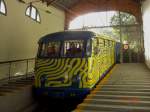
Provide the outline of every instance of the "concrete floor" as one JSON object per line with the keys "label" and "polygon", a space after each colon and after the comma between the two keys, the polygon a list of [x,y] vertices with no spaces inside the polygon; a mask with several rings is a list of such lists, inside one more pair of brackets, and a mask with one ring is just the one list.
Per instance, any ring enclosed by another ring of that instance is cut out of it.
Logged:
{"label": "concrete floor", "polygon": [[77,112],[81,111],[79,112],[150,112],[150,71],[144,64],[136,63],[132,63],[128,64],[124,64],[116,65],[113,69],[103,81],[97,85],[96,89],[89,95],[87,97],[77,108],[75,111]]}
{"label": "concrete floor", "polygon": [[[23,110],[20,112],[50,112],[53,108],[57,112],[56,108],[57,109],[62,111],[60,112],[68,112],[72,111],[79,112],[150,112],[150,71],[144,64],[136,63],[131,63],[129,64],[120,64],[115,66],[109,73],[96,87],[91,93],[81,102],[73,104],[66,102],[55,104],[55,102],[51,101],[48,100],[48,104],[47,102],[42,104],[37,102],[33,103],[31,94],[31,89],[30,85],[32,85],[32,81],[33,80],[29,81],[29,86],[22,87],[22,81],[17,81],[17,84],[15,81],[15,86],[16,84],[18,85],[14,87],[20,87],[25,89],[20,89],[14,92],[10,93],[6,95],[0,95],[0,100],[1,102],[0,107],[0,111],[7,112],[16,112],[20,110]],[[11,90],[12,82],[10,85],[6,85],[5,90],[7,92],[6,90]],[[0,89],[0,93],[3,94],[2,90],[4,90],[2,86]],[[15,93],[16,97],[13,97]]]}
{"label": "concrete floor", "polygon": [[22,112],[23,109],[28,107],[28,106],[32,104],[33,100],[32,95],[32,89],[33,77],[25,79],[24,78],[22,79],[18,79],[11,81],[5,82],[5,83],[0,85],[0,112]]}

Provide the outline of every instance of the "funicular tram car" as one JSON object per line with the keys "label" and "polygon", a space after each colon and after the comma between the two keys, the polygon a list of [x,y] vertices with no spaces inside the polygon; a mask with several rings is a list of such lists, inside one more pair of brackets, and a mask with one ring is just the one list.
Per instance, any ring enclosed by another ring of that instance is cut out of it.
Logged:
{"label": "funicular tram car", "polygon": [[63,32],[59,32],[51,34],[49,34],[43,37],[39,40],[39,47],[35,65],[35,84],[36,94],[41,95],[47,95],[51,97],[80,97],[85,95],[90,92],[100,80],[104,77],[106,73],[115,63],[115,47],[116,43],[114,40],[107,37],[103,35],[98,35],[92,32],[88,31],[67,31]]}

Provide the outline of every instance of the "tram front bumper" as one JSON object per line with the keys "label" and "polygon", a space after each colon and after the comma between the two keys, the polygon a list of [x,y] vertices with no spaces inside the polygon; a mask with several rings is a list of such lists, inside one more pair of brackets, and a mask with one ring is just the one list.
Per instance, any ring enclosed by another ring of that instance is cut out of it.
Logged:
{"label": "tram front bumper", "polygon": [[80,89],[82,88],[56,88],[49,87],[45,88],[35,88],[35,90],[36,94],[42,96],[40,95],[45,96],[47,96],[55,98],[55,97],[58,98],[73,97],[83,97],[89,93],[90,91],[90,89],[84,88]]}

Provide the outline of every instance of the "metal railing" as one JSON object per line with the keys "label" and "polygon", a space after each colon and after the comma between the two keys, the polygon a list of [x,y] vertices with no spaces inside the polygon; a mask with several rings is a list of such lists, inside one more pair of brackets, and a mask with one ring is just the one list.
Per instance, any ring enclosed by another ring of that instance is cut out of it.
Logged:
{"label": "metal railing", "polygon": [[28,59],[23,59],[19,60],[7,61],[0,62],[0,80],[9,80],[19,77],[24,77],[26,78],[32,75],[33,75],[34,71],[34,68],[35,58],[30,58]]}

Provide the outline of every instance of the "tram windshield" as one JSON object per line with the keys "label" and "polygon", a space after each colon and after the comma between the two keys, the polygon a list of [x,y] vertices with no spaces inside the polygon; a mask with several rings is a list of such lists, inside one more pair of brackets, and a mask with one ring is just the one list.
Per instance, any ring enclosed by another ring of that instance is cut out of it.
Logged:
{"label": "tram windshield", "polygon": [[63,53],[64,57],[84,57],[84,51],[85,53],[84,46],[84,41],[82,40],[68,40],[64,41],[64,55]]}
{"label": "tram windshield", "polygon": [[38,56],[40,57],[44,57],[44,58],[48,57],[46,58],[51,57],[59,57],[60,55],[60,42],[51,42],[47,43],[44,43],[39,46],[39,51]]}
{"label": "tram windshield", "polygon": [[38,57],[43,58],[49,58],[56,57],[54,58],[65,57],[72,57],[79,58],[84,57],[89,53],[85,53],[88,51],[86,51],[87,47],[86,49],[85,44],[86,42],[83,40],[66,40],[62,42],[59,41],[46,43],[44,43],[39,45],[39,48]]}

